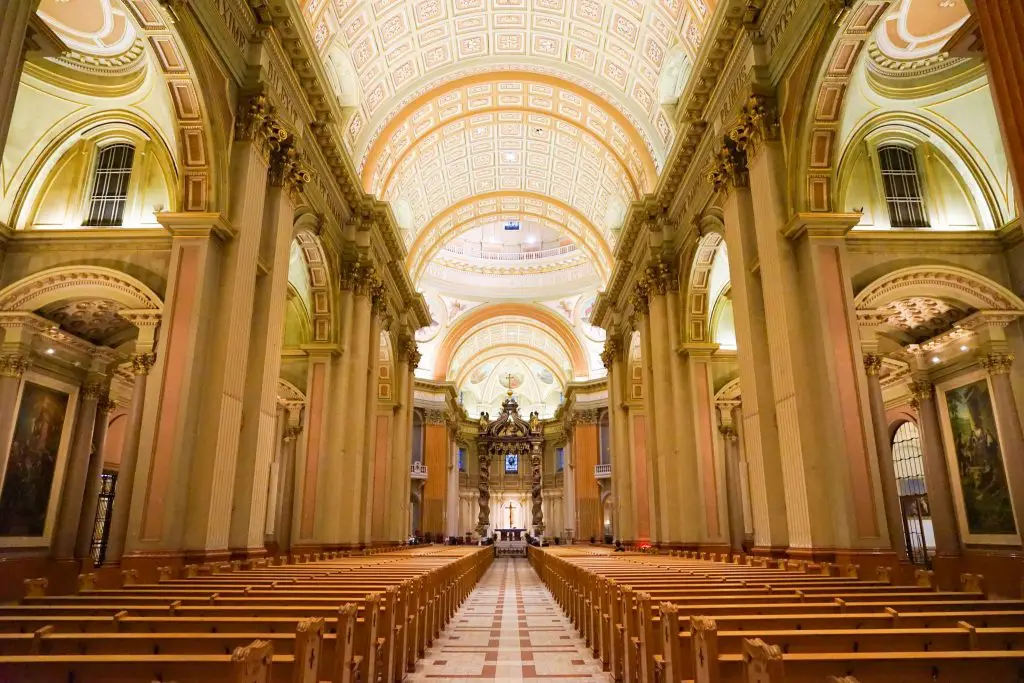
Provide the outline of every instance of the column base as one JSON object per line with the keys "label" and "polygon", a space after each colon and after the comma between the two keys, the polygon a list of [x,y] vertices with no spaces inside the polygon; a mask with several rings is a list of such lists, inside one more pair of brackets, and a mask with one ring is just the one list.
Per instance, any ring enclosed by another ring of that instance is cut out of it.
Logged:
{"label": "column base", "polygon": [[186,550],[182,553],[184,564],[199,564],[222,563],[228,562],[232,559],[230,550],[225,549],[197,549],[193,550]]}
{"label": "column base", "polygon": [[120,570],[135,570],[138,574],[138,582],[143,583],[151,583],[159,580],[159,567],[170,567],[178,576],[186,563],[184,555],[181,551],[151,551],[149,552],[140,552],[126,553],[119,562],[105,563],[103,567],[104,571],[109,570],[117,572],[118,580],[120,580]]}
{"label": "column base", "polygon": [[756,557],[764,557],[774,559],[781,559],[786,557],[789,550],[788,546],[758,546],[754,545],[749,554]]}
{"label": "column base", "polygon": [[258,559],[266,557],[270,554],[265,546],[253,548],[229,549],[230,560],[249,560]]}

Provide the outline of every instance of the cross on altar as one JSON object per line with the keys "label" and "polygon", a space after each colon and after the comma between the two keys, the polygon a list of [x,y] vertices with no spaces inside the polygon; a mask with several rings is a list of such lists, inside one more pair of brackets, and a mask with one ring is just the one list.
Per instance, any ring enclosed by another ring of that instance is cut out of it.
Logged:
{"label": "cross on altar", "polygon": [[510,501],[507,507],[509,511],[509,528],[513,528],[513,516],[514,504]]}

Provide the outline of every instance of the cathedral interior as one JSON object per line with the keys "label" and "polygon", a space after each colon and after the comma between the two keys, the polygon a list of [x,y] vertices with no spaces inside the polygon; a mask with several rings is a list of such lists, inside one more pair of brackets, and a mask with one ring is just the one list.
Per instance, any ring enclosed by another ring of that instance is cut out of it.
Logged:
{"label": "cathedral interior", "polygon": [[1024,360],[1024,64],[1024,4],[1016,0],[0,0],[0,681],[262,681],[397,683],[432,678],[576,678],[623,683],[977,680],[1020,681],[1024,658]]}

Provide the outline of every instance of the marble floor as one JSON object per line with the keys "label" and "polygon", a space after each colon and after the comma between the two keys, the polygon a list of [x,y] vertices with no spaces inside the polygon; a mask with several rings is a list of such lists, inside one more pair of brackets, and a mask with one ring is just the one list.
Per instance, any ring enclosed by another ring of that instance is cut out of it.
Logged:
{"label": "marble floor", "polygon": [[417,664],[416,671],[406,680],[435,682],[439,679],[503,681],[557,679],[561,683],[578,680],[590,683],[611,683],[610,675],[601,671],[601,663],[593,657],[529,564],[525,559],[503,558],[495,561],[441,636]]}

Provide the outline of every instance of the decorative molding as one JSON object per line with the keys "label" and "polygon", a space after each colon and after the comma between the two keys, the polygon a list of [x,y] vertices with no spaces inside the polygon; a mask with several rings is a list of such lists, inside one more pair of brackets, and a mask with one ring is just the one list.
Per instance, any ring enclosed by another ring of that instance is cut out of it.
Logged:
{"label": "decorative molding", "polygon": [[27,356],[19,354],[5,354],[0,356],[0,376],[16,378],[21,378],[31,365],[31,361]]}
{"label": "decorative molding", "polygon": [[1011,372],[1013,362],[1015,358],[1013,354],[1000,354],[990,354],[981,358],[981,365],[987,371],[989,375],[1005,375]]}
{"label": "decorative molding", "polygon": [[151,352],[132,355],[130,359],[132,366],[133,375],[140,376],[148,375],[156,360],[156,354]]}
{"label": "decorative molding", "polygon": [[910,403],[913,408],[918,409],[923,401],[932,400],[934,388],[931,382],[923,380],[916,380],[908,383],[908,389],[911,395],[911,399]]}
{"label": "decorative molding", "polygon": [[863,362],[867,376],[878,376],[883,364],[883,360],[881,356],[869,353],[864,355]]}

